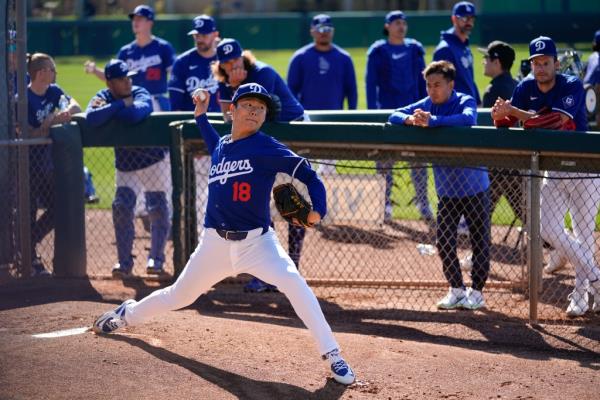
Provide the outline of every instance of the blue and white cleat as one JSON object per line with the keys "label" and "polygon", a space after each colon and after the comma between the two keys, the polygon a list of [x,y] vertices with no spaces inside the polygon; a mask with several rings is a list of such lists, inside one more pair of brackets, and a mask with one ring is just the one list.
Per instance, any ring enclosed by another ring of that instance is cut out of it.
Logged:
{"label": "blue and white cleat", "polygon": [[118,329],[125,327],[127,324],[124,317],[126,310],[126,306],[135,303],[136,300],[130,299],[123,302],[120,306],[113,310],[107,312],[100,316],[94,323],[93,327],[93,331],[98,334],[108,334],[113,332]]}
{"label": "blue and white cleat", "polygon": [[339,383],[346,385],[350,385],[355,382],[355,375],[353,371],[346,361],[342,358],[338,349],[335,349],[322,356],[322,357],[330,362],[330,366],[332,373],[334,379]]}

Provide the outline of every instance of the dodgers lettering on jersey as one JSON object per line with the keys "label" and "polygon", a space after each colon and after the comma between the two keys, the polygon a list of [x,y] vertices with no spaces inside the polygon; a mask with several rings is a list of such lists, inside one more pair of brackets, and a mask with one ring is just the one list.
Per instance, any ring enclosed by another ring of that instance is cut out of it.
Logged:
{"label": "dodgers lettering on jersey", "polygon": [[289,89],[305,109],[314,110],[339,110],[343,108],[345,98],[348,102],[348,109],[356,109],[357,103],[357,92],[355,72],[351,57],[347,52],[335,45],[327,52],[318,51],[313,43],[305,46],[295,52],[290,62],[287,79]]}
{"label": "dodgers lettering on jersey", "polygon": [[[101,89],[90,101],[86,110],[86,119],[91,126],[96,127],[100,126],[113,119],[126,123],[131,124],[137,123],[149,116],[152,111],[152,100],[150,95],[146,89],[136,86],[132,86],[132,95],[134,102],[132,106],[126,107],[122,99],[116,99],[108,89]],[[134,171],[142,169],[161,161],[165,156],[168,150],[158,147],[115,147],[115,167],[120,171]],[[94,108],[94,103],[99,99],[107,103],[103,106]]]}
{"label": "dodgers lettering on jersey", "polygon": [[425,67],[424,56],[425,52],[420,42],[406,37],[404,44],[400,45],[392,45],[386,40],[379,40],[372,44],[367,53],[367,68],[365,77],[367,101],[367,108],[372,109],[392,109],[410,104],[421,99],[426,96],[425,83],[422,72]]}
{"label": "dodgers lettering on jersey", "polygon": [[[64,94],[69,100],[71,99],[57,84],[51,84],[42,96],[35,94],[29,86],[27,91],[28,107],[28,122],[31,127],[35,128],[39,128],[45,119],[57,110],[60,97]],[[51,145],[30,146],[30,168],[33,172],[38,169],[51,170],[53,167],[51,151]]]}
{"label": "dodgers lettering on jersey", "polygon": [[204,227],[240,231],[247,231],[261,227],[267,229],[271,222],[270,209],[270,197],[276,174],[280,172],[291,175],[297,166],[295,178],[306,184],[314,209],[323,217],[326,213],[325,189],[323,184],[304,158],[297,155],[284,145],[261,131],[240,140],[232,141],[230,134],[220,138],[208,121],[206,114],[195,119],[211,156],[211,167],[209,171],[209,192]]}
{"label": "dodgers lettering on jersey", "polygon": [[[274,69],[270,66],[257,60],[256,63],[248,72],[247,78],[240,84],[253,83],[259,83],[269,92],[276,102],[280,102],[281,110],[278,117],[278,121],[291,121],[301,119],[304,113],[304,108],[292,94],[287,85]],[[221,99],[232,99],[234,90],[228,85],[221,82],[219,85],[219,95]]]}
{"label": "dodgers lettering on jersey", "polygon": [[191,95],[196,89],[201,88],[206,90],[211,93],[211,97],[208,109],[209,112],[221,112],[216,94],[219,87],[218,82],[213,76],[209,65],[216,60],[216,56],[209,58],[205,58],[199,54],[195,47],[178,56],[174,64],[168,86],[169,92],[169,98],[171,105],[171,110],[176,111],[194,111],[194,106]]}
{"label": "dodgers lettering on jersey", "polygon": [[433,57],[433,61],[445,60],[451,62],[456,67],[455,89],[459,92],[471,95],[476,100],[477,104],[481,104],[481,99],[474,79],[473,62],[473,57],[469,45],[469,41],[463,42],[454,34],[454,28],[451,28],[446,31],[441,31],[441,40],[434,52]]}
{"label": "dodgers lettering on jersey", "polygon": [[545,108],[561,112],[573,119],[576,125],[577,131],[586,131],[588,127],[585,108],[583,86],[580,80],[573,76],[561,74],[557,74],[554,87],[549,91],[545,93],[540,91],[534,77],[527,77],[517,85],[514,92],[511,100],[511,104],[520,109],[527,111],[538,112]]}
{"label": "dodgers lettering on jersey", "polygon": [[171,44],[164,40],[153,36],[152,41],[147,45],[143,47],[139,47],[135,41],[122,47],[116,57],[126,62],[130,71],[138,72],[132,78],[133,84],[145,88],[152,95],[158,95],[167,93],[167,71],[173,64],[175,60],[175,51]]}

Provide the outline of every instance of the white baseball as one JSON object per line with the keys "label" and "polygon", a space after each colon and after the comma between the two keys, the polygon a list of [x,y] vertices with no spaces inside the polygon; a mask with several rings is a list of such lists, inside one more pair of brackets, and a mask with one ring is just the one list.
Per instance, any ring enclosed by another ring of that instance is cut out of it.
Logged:
{"label": "white baseball", "polygon": [[193,98],[197,98],[199,101],[204,102],[207,96],[207,93],[205,89],[199,88],[195,90],[192,95]]}

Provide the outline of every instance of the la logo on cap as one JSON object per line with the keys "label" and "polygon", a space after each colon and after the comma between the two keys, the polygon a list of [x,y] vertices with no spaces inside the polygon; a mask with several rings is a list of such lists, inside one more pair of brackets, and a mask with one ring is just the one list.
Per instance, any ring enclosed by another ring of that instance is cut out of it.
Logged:
{"label": "la logo on cap", "polygon": [[123,72],[126,72],[127,70],[127,65],[124,63],[120,63],[120,67]]}
{"label": "la logo on cap", "polygon": [[256,84],[251,84],[250,87],[250,91],[255,92],[261,92],[260,88],[261,87]]}
{"label": "la logo on cap", "polygon": [[228,54],[232,52],[233,50],[233,46],[230,44],[225,44],[227,45],[223,46],[223,52],[224,54]]}
{"label": "la logo on cap", "polygon": [[545,41],[539,40],[534,43],[534,48],[535,46],[536,51],[540,51],[544,49],[546,47],[546,43],[544,42]]}

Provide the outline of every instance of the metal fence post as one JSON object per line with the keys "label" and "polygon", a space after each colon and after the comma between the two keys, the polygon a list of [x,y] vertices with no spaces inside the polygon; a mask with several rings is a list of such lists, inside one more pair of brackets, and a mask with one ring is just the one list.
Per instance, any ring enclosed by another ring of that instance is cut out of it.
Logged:
{"label": "metal fence post", "polygon": [[531,157],[531,166],[530,171],[532,176],[530,177],[527,194],[527,203],[529,211],[527,215],[528,234],[527,259],[529,274],[529,303],[530,307],[529,312],[529,319],[531,324],[536,324],[538,321],[538,310],[539,292],[541,288],[540,276],[542,268],[542,241],[540,231],[540,194],[541,182],[539,166],[539,152],[534,152]]}

